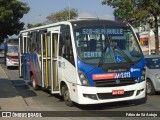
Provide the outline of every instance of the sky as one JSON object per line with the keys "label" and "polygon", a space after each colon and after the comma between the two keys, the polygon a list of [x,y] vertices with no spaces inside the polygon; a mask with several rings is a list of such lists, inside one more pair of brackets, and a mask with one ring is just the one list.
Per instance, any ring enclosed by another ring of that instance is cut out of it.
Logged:
{"label": "sky", "polygon": [[64,8],[68,8],[70,5],[70,8],[73,8],[78,10],[79,17],[97,17],[105,19],[114,20],[113,12],[113,8],[112,8],[109,6],[105,5],[101,5],[101,1],[103,0],[19,0],[26,3],[27,3],[30,8],[30,10],[26,15],[25,13],[24,17],[20,20],[26,24],[31,23],[31,24],[42,23],[46,21],[46,17],[52,14],[53,13],[57,12],[64,9]]}

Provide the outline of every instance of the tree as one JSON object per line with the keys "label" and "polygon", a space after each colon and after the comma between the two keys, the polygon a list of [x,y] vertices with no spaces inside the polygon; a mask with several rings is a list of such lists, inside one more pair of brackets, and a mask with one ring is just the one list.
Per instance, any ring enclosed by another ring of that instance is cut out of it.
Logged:
{"label": "tree", "polygon": [[27,27],[28,29],[41,26],[44,25],[42,23],[38,23],[36,24],[27,24]]}
{"label": "tree", "polygon": [[107,5],[106,4],[115,8],[114,13],[114,15],[118,17],[120,21],[127,21],[133,25],[135,27],[140,26],[140,23],[143,22],[149,23],[151,28],[153,28],[153,31],[155,35],[155,53],[158,54],[159,54],[159,44],[158,29],[158,25],[159,21],[158,20],[160,12],[160,0],[103,0],[102,3],[103,5]]}
{"label": "tree", "polygon": [[18,34],[21,29],[22,31],[24,24],[23,22],[20,22],[20,20],[23,16],[24,14],[29,13],[27,12],[31,9],[27,6],[27,4],[22,2],[18,0],[0,0],[0,42],[9,35]]}
{"label": "tree", "polygon": [[[53,23],[61,21],[63,21],[67,20],[72,19],[78,16],[78,14],[77,10],[72,8],[73,9],[68,10],[70,9],[66,8],[62,10],[51,14],[51,15],[47,17],[47,19],[49,23]],[[69,17],[70,15],[70,19]]]}

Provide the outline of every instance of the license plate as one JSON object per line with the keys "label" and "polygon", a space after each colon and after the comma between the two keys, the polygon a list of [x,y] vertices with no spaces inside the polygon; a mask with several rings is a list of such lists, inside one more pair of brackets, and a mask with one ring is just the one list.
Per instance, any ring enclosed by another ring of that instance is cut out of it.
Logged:
{"label": "license plate", "polygon": [[124,94],[124,90],[112,90],[112,95],[123,95]]}

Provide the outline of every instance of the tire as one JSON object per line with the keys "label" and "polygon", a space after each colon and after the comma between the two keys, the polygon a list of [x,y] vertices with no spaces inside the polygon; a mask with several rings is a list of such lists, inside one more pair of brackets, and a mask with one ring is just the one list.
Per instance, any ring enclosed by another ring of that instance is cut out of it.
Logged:
{"label": "tire", "polygon": [[154,95],[155,93],[155,89],[153,85],[153,84],[150,79],[147,79],[146,86],[146,93],[149,95]]}
{"label": "tire", "polygon": [[39,86],[37,85],[33,76],[32,74],[31,79],[31,84],[34,90],[39,90]]}
{"label": "tire", "polygon": [[62,87],[62,92],[64,101],[66,105],[71,107],[75,105],[74,104],[72,100],[71,102],[69,90],[66,85]]}
{"label": "tire", "polygon": [[141,103],[143,104],[147,103],[147,93],[146,93],[144,98],[141,99]]}

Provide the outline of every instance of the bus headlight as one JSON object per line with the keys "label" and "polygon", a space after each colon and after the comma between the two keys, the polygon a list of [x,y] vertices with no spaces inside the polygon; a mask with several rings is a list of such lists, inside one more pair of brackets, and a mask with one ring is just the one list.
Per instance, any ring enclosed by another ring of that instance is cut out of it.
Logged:
{"label": "bus headlight", "polygon": [[89,86],[90,85],[88,80],[85,74],[81,71],[77,72],[79,73],[79,77],[82,85],[85,86]]}
{"label": "bus headlight", "polygon": [[141,76],[141,81],[145,81],[145,69],[144,69]]}

